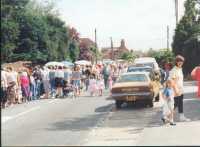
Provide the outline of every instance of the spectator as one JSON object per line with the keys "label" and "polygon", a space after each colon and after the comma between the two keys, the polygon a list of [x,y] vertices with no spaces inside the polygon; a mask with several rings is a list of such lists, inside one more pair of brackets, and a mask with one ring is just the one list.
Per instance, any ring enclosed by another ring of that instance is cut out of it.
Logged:
{"label": "spectator", "polygon": [[49,70],[45,67],[44,66],[41,72],[41,75],[44,88],[44,93],[45,93],[44,97],[45,99],[49,98],[50,86],[49,74]]}
{"label": "spectator", "polygon": [[110,75],[110,70],[108,66],[109,65],[104,65],[103,71],[102,75],[103,73],[104,80],[104,84],[106,89],[108,89],[108,79]]}
{"label": "spectator", "polygon": [[175,94],[174,101],[175,101],[174,105],[174,109],[176,109],[178,106],[178,111],[180,115],[179,114],[180,121],[190,121],[190,119],[189,119],[184,116],[183,109],[183,97],[184,99],[183,90],[183,73],[182,68],[184,61],[184,57],[183,57],[179,55],[177,55],[175,61],[175,65],[172,70],[171,70],[169,75],[169,79],[172,79],[174,82],[174,90]]}
{"label": "spectator", "polygon": [[36,83],[32,73],[30,75],[30,89],[31,93],[30,97],[31,95],[31,100],[36,100],[36,95],[37,97],[36,93],[37,95],[36,90]]}
{"label": "spectator", "polygon": [[50,92],[51,90],[50,94],[53,99],[55,96],[55,92],[56,94],[55,90],[56,92],[55,88],[56,90],[55,85],[55,70],[54,66],[50,66],[48,67],[49,69],[49,73],[50,87]]}
{"label": "spectator", "polygon": [[75,88],[75,94],[76,96],[80,95],[80,91],[81,81],[81,74],[79,66],[75,66],[74,69],[74,71],[72,73],[72,78],[73,84]]}
{"label": "spectator", "polygon": [[191,75],[193,79],[197,81],[198,89],[197,93],[197,97],[200,97],[200,65],[196,67],[192,70]]}
{"label": "spectator", "polygon": [[165,124],[167,121],[170,122],[170,125],[177,125],[174,122],[174,114],[173,116],[174,110],[174,98],[173,85],[173,81],[171,80],[167,80],[166,83],[166,87],[165,87],[162,95],[163,95],[164,104],[163,107],[163,115],[162,119]]}
{"label": "spectator", "polygon": [[7,92],[7,96],[8,104],[12,106],[15,102],[16,96],[16,84],[17,86],[16,80],[16,76],[14,72],[13,73],[13,69],[12,67],[8,67],[7,70],[8,73],[6,74],[7,76],[7,85],[8,83]]}
{"label": "spectator", "polygon": [[92,74],[89,81],[89,88],[90,94],[91,96],[95,96],[97,93],[97,81],[94,74]]}
{"label": "spectator", "polygon": [[39,68],[40,67],[36,67],[33,72],[33,76],[35,80],[36,84],[36,98],[39,99],[41,95],[42,92],[41,91],[42,87],[41,89],[42,85],[42,81],[41,72]]}
{"label": "spectator", "polygon": [[91,70],[89,66],[86,66],[85,74],[86,76],[85,84],[86,88],[86,91],[88,91],[89,82],[89,78],[91,74]]}
{"label": "spectator", "polygon": [[7,71],[5,69],[1,68],[1,107],[4,108],[5,108],[7,100],[7,86],[8,88],[7,79]]}
{"label": "spectator", "polygon": [[17,79],[18,83],[18,87],[16,91],[16,94],[18,103],[22,103],[23,101],[22,90],[20,78],[22,73],[22,70],[18,72],[18,76]]}
{"label": "spectator", "polygon": [[63,85],[64,73],[62,69],[62,66],[59,66],[55,73],[55,79],[56,93],[56,97],[62,97],[63,96],[62,89]]}
{"label": "spectator", "polygon": [[97,81],[97,87],[99,95],[100,96],[102,96],[104,87],[104,83],[103,79],[101,75],[99,75]]}
{"label": "spectator", "polygon": [[65,67],[63,68],[64,72],[64,81],[67,81],[69,84],[70,80],[70,75],[71,77],[70,73],[69,68]]}
{"label": "spectator", "polygon": [[24,99],[25,102],[28,101],[32,100],[30,98],[30,83],[28,75],[26,71],[24,69],[20,77],[21,88],[22,90],[22,95]]}

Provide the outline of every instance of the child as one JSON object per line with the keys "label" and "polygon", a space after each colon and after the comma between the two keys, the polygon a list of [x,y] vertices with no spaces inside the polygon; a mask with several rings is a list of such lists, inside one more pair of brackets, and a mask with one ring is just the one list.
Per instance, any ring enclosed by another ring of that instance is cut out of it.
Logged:
{"label": "child", "polygon": [[97,82],[97,86],[99,94],[99,96],[102,96],[102,94],[104,87],[104,80],[103,80],[102,76],[98,76]]}
{"label": "child", "polygon": [[70,92],[73,92],[73,88],[72,84],[69,84],[67,80],[64,80],[63,91],[63,96],[68,96]]}
{"label": "child", "polygon": [[173,87],[172,83],[173,84],[172,80],[167,80],[166,82],[166,86],[163,91],[163,94],[162,92],[164,102],[163,109],[163,115],[162,120],[165,124],[165,122],[169,122],[171,126],[172,125],[176,125],[173,120],[174,104],[174,92],[172,87]]}
{"label": "child", "polygon": [[111,96],[111,93],[113,82],[112,76],[110,75],[108,79],[109,86],[110,94]]}
{"label": "child", "polygon": [[91,78],[89,80],[89,85],[90,95],[93,96],[94,96],[97,91],[97,82],[95,78],[95,75],[91,75]]}

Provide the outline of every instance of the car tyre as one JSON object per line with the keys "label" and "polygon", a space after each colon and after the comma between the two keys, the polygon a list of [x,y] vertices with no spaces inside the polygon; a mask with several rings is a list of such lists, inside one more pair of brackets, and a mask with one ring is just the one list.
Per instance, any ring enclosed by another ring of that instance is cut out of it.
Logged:
{"label": "car tyre", "polygon": [[150,100],[149,102],[149,106],[152,107],[153,107],[153,100]]}
{"label": "car tyre", "polygon": [[158,102],[160,98],[159,97],[159,93],[155,98],[155,102]]}
{"label": "car tyre", "polygon": [[123,102],[124,101],[116,100],[115,103],[117,109],[120,109]]}
{"label": "car tyre", "polygon": [[146,104],[150,107],[153,107],[153,100],[148,100]]}

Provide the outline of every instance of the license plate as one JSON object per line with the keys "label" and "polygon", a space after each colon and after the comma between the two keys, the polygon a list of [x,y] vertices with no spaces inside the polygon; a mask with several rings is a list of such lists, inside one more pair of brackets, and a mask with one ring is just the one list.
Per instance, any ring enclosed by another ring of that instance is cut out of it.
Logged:
{"label": "license plate", "polygon": [[136,97],[134,96],[127,96],[127,101],[136,101]]}

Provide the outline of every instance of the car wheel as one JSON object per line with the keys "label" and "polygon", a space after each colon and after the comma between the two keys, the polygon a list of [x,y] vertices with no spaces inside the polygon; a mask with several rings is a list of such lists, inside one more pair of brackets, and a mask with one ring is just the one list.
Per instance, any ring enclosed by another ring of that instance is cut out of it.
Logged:
{"label": "car wheel", "polygon": [[155,98],[155,102],[158,102],[159,100],[159,93]]}
{"label": "car wheel", "polygon": [[153,100],[149,100],[148,99],[147,104],[149,107],[153,107]]}
{"label": "car wheel", "polygon": [[117,100],[115,101],[116,107],[116,108],[120,109],[123,102],[124,101]]}
{"label": "car wheel", "polygon": [[152,107],[153,107],[153,100],[150,100],[149,102],[149,106]]}

